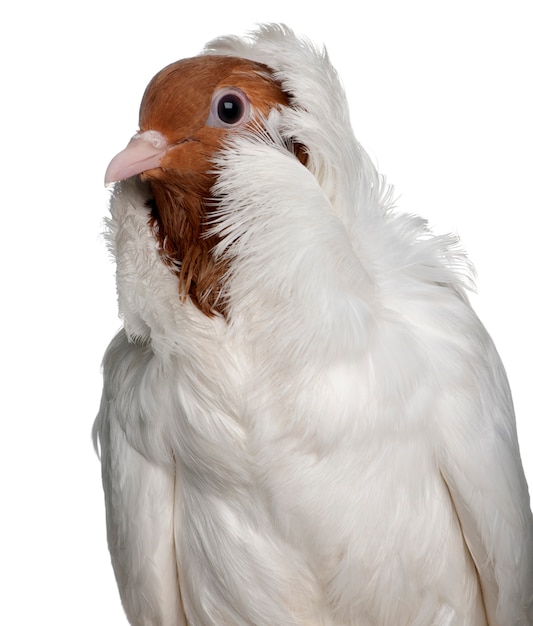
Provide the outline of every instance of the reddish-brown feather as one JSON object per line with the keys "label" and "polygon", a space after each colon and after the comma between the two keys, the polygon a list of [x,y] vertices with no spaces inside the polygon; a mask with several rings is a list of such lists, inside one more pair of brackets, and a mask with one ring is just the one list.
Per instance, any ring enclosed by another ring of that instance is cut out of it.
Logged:
{"label": "reddish-brown feather", "polygon": [[227,134],[234,131],[206,125],[213,92],[222,87],[237,87],[246,93],[254,109],[266,117],[273,107],[288,104],[288,97],[274,79],[268,66],[243,59],[223,56],[202,56],[183,60],[168,66],[156,75],[148,85],[141,104],[140,117],[140,131],[154,130],[163,134],[172,147],[162,160],[161,167],[142,174],[142,178],[150,183],[153,195],[152,210],[152,226],[161,248],[162,258],[174,268],[179,278],[179,289],[182,296],[189,297],[202,312],[210,316],[217,312],[224,314],[224,303],[220,297],[223,279],[228,269],[226,262],[214,260],[211,250],[217,242],[216,238],[206,236],[209,218],[211,189],[214,183],[214,176],[211,172],[213,155],[220,149]]}

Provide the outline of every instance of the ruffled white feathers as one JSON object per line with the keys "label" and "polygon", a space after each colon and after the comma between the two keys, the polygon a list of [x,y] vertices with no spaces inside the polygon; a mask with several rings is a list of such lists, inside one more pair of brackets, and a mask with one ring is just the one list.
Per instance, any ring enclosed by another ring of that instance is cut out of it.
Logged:
{"label": "ruffled white feathers", "polygon": [[[110,548],[124,606],[133,625],[207,625],[518,626],[533,623],[533,523],[517,443],[511,398],[504,372],[491,341],[468,304],[464,289],[471,284],[469,265],[453,237],[432,237],[422,220],[392,211],[389,190],[352,134],[344,93],[326,54],[283,27],[263,26],[248,39],[224,38],[211,42],[204,53],[242,56],[269,65],[291,99],[291,106],[274,110],[256,129],[235,133],[212,163],[217,174],[211,230],[221,238],[213,254],[230,262],[223,291],[228,317],[207,317],[177,294],[177,277],[163,261],[148,223],[147,189],[134,180],[116,185],[108,238],[116,259],[119,302],[125,328],[110,345],[104,365],[104,396],[95,429],[101,444]],[[294,144],[306,146],[307,168],[293,154]]]}

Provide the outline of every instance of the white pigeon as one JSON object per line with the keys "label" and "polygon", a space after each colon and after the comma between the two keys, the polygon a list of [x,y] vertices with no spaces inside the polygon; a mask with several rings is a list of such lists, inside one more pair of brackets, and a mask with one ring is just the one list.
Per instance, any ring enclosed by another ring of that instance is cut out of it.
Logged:
{"label": "white pigeon", "polygon": [[454,236],[432,236],[422,219],[394,212],[388,187],[352,134],[344,91],[326,53],[282,26],[264,25],[246,38],[224,37],[211,42],[201,55],[169,65],[151,81],[142,100],[139,132],[108,167],[107,182],[115,182],[107,239],[116,259],[119,308],[124,324],[104,355],[104,392],[94,431],[101,453],[109,549],[125,612],[134,626],[515,626],[533,624],[533,524],[506,375],[492,341],[468,303],[469,265]]}

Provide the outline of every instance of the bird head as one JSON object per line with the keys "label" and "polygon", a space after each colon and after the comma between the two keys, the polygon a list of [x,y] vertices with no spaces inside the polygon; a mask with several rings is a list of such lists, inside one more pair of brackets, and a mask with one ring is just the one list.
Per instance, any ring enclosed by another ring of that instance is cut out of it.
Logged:
{"label": "bird head", "polygon": [[[302,240],[309,242],[325,233],[323,221],[331,220],[357,242],[361,239],[362,225],[372,223],[372,216],[381,205],[387,187],[353,135],[343,88],[324,48],[318,48],[283,25],[263,25],[246,37],[223,36],[208,43],[200,55],[171,64],[156,75],[148,85],[140,107],[139,129],[126,148],[109,163],[105,182],[115,182],[111,204],[112,219],[108,221],[107,238],[117,264],[117,288],[120,312],[130,337],[168,336],[167,328],[181,328],[182,320],[194,319],[194,323],[219,323],[219,313],[230,322],[240,315],[249,315],[280,299],[272,293],[292,294],[313,279],[307,271],[288,278],[286,273],[301,257]],[[264,293],[264,302],[247,298]],[[311,207],[319,207],[315,216]]]}
{"label": "bird head", "polygon": [[[216,311],[223,312],[219,297],[222,279],[227,270],[224,261],[214,259],[211,251],[217,242],[208,232],[211,192],[214,183],[213,158],[231,134],[258,125],[275,108],[289,105],[289,97],[274,78],[271,69],[262,63],[230,56],[203,55],[173,63],[159,72],[150,82],[143,97],[140,109],[139,129],[125,149],[112,159],[106,172],[106,183],[117,182],[137,175],[149,185],[153,197],[150,201],[150,224],[158,242],[162,258],[173,268],[179,279],[179,289],[182,297],[190,297],[196,306],[208,316]],[[303,149],[297,149],[301,159],[305,160]]]}

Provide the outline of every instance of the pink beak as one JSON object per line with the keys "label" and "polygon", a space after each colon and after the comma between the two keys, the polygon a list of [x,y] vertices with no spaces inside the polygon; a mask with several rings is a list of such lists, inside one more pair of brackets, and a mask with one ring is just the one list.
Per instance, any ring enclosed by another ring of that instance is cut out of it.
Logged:
{"label": "pink beak", "polygon": [[151,169],[160,167],[161,160],[168,150],[168,144],[166,139],[160,132],[150,130],[135,135],[130,141],[124,150],[120,152],[112,159],[107,168],[105,175],[105,185],[123,180]]}

